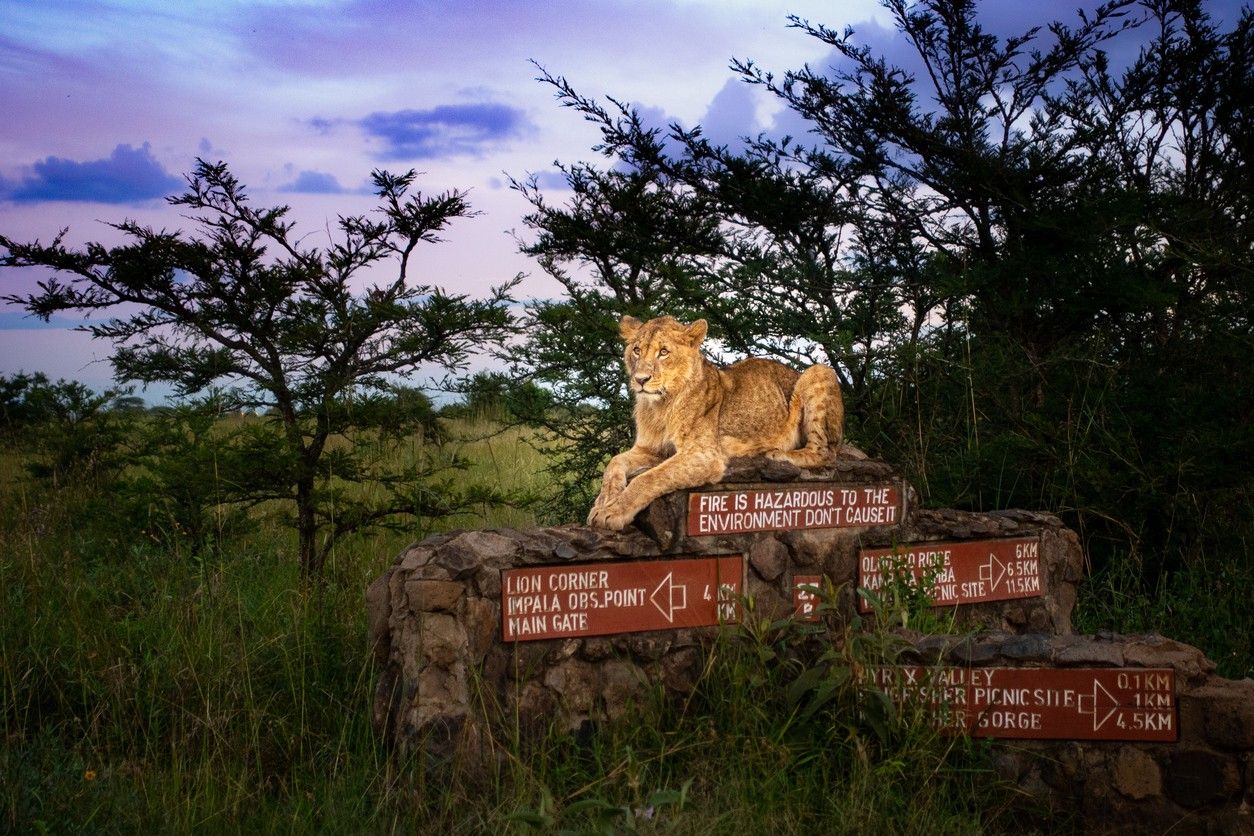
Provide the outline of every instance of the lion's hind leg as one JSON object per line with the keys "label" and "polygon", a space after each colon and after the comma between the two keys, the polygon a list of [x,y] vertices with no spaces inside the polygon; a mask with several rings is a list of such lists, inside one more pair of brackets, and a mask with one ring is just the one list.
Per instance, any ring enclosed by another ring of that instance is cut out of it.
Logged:
{"label": "lion's hind leg", "polygon": [[838,377],[833,369],[824,365],[814,365],[805,370],[798,379],[792,393],[790,405],[790,419],[800,424],[801,447],[797,449],[771,451],[766,455],[771,459],[789,462],[800,467],[815,467],[830,463],[834,460],[843,438],[844,412]]}

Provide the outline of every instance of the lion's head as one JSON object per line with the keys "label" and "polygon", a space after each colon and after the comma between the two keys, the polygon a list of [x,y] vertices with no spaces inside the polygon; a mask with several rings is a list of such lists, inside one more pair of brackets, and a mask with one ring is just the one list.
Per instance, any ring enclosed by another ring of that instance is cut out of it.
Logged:
{"label": "lion's head", "polygon": [[698,320],[687,326],[670,316],[659,317],[643,323],[631,316],[623,316],[620,322],[620,333],[626,344],[624,352],[629,388],[638,399],[662,399],[682,389],[702,362],[700,347],[707,332],[706,320]]}

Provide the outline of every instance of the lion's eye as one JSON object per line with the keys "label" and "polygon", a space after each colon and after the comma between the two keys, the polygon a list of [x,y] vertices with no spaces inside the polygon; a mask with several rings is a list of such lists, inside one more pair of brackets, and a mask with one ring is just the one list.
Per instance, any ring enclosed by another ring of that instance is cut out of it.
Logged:
{"label": "lion's eye", "polygon": [[632,352],[634,356],[639,356],[641,352],[640,346],[637,346],[633,347]]}
{"label": "lion's eye", "polygon": [[669,355],[669,349],[664,347],[659,350],[658,355],[660,357],[665,357]]}

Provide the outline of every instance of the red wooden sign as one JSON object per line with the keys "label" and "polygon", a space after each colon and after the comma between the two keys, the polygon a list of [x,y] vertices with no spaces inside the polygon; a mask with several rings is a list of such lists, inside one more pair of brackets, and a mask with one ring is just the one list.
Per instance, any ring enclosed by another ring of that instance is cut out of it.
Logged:
{"label": "red wooden sign", "polygon": [[1041,739],[1175,741],[1178,735],[1174,671],[1170,669],[1099,669],[911,667],[883,667],[869,671],[874,685],[899,702],[922,701],[934,714],[937,727],[981,737]]}
{"label": "red wooden sign", "polygon": [[[859,564],[859,587],[875,592],[882,588],[885,575],[896,565],[913,576],[915,583],[930,575],[932,583],[932,599],[935,607],[977,602],[1035,597],[1042,595],[1038,537],[1017,539],[909,544],[892,548],[860,551]],[[871,608],[866,599],[859,595],[859,607],[864,613]]]}
{"label": "red wooden sign", "polygon": [[714,625],[739,620],[739,601],[744,585],[744,563],[742,555],[662,561],[597,563],[502,570],[501,587],[502,630],[505,642],[613,634]]}
{"label": "red wooden sign", "polygon": [[900,491],[893,485],[854,487],[825,484],[805,484],[777,488],[691,493],[688,506],[687,533],[691,536],[822,528],[887,526],[896,524],[901,520]]}
{"label": "red wooden sign", "polygon": [[817,609],[820,602],[819,597],[815,592],[801,588],[805,586],[820,587],[822,582],[822,575],[793,575],[793,594],[794,616],[799,621],[819,621]]}

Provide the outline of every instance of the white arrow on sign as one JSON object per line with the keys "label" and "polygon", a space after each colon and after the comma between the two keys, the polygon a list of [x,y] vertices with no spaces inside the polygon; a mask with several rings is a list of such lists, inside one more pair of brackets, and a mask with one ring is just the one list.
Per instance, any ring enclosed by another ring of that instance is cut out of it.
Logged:
{"label": "white arrow on sign", "polygon": [[[1097,731],[1115,714],[1119,707],[1119,703],[1111,693],[1103,686],[1099,680],[1094,679],[1094,686],[1090,708],[1085,708],[1087,695],[1081,695],[1077,709],[1080,714],[1093,714],[1093,732]],[[1100,711],[1106,707],[1099,703],[1099,690],[1104,695],[1110,706],[1109,710],[1099,718]]]}
{"label": "white arrow on sign", "polygon": [[650,596],[650,600],[669,622],[673,623],[673,615],[676,610],[687,609],[687,586],[673,583],[673,573],[668,573],[662,580]]}
{"label": "white arrow on sign", "polygon": [[[1004,576],[1006,571],[1006,566],[998,559],[994,553],[990,553],[988,561],[980,567],[979,574],[979,580],[988,582],[991,589],[996,589]],[[995,579],[993,578],[994,564],[999,571]]]}

